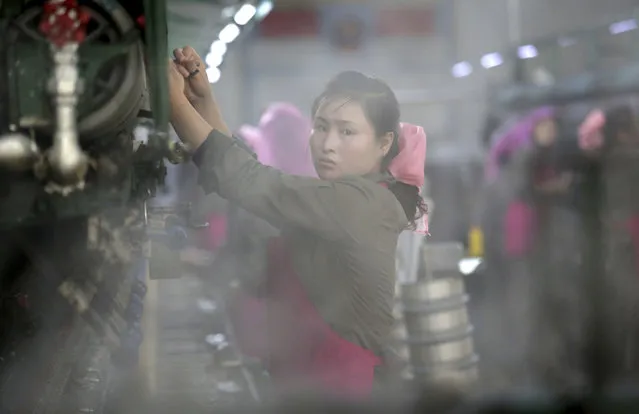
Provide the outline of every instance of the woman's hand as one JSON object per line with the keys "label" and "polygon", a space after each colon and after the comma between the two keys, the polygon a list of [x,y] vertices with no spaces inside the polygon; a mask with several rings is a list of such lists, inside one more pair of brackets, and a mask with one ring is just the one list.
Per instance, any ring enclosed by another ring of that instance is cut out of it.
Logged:
{"label": "woman's hand", "polygon": [[218,111],[214,106],[213,118],[213,122],[208,122],[198,111],[187,98],[184,92],[186,82],[183,69],[179,63],[169,60],[169,71],[168,75],[169,81],[169,93],[171,109],[171,123],[180,139],[189,146],[192,150],[196,150],[207,138],[214,128],[225,134],[230,136],[230,132],[227,127]]}
{"label": "woman's hand", "polygon": [[185,79],[184,94],[191,104],[197,106],[213,100],[209,81],[205,69],[205,64],[202,59],[193,48],[189,46],[173,50],[175,60],[178,64],[178,69]]}
{"label": "woman's hand", "polygon": [[186,104],[190,105],[184,93],[185,83],[185,79],[180,70],[178,69],[179,65],[175,62],[169,58],[168,67],[169,93],[171,108],[176,108]]}

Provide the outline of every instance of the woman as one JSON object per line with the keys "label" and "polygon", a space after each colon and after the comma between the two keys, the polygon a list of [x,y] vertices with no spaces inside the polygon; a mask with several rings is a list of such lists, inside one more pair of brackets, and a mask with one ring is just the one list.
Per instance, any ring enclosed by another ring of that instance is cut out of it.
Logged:
{"label": "woman", "polygon": [[179,136],[195,151],[193,159],[200,169],[200,183],[206,191],[214,192],[283,230],[283,236],[273,243],[269,252],[268,309],[269,339],[264,358],[268,358],[269,371],[274,381],[283,386],[304,385],[339,395],[354,397],[368,397],[373,390],[376,370],[384,366],[383,354],[394,322],[392,314],[395,280],[395,255],[399,233],[425,213],[419,192],[424,180],[425,134],[420,127],[404,125],[400,136],[399,105],[391,89],[384,83],[355,72],[342,73],[331,81],[312,106],[313,128],[309,142],[318,179],[289,175],[261,164],[232,137],[214,100],[206,93],[199,93],[207,103],[199,102],[200,108],[209,108],[208,123],[187,99],[199,82],[205,83],[202,60],[189,48],[175,53],[176,62],[169,65],[172,124]]}
{"label": "woman", "polygon": [[526,254],[531,247],[533,238],[535,215],[532,206],[531,197],[549,198],[565,192],[570,182],[570,173],[559,169],[557,161],[558,133],[558,127],[553,111],[546,107],[534,112],[523,135],[519,138],[520,146],[514,160],[507,171],[513,176],[511,179],[517,192],[516,199],[510,204],[506,213],[505,224],[505,251],[509,256],[514,257]]}
{"label": "woman", "polygon": [[490,181],[494,180],[503,166],[507,164],[511,157],[531,143],[531,138],[535,129],[540,125],[546,127],[553,122],[555,111],[553,108],[545,107],[537,109],[520,119],[517,119],[513,125],[505,125],[506,128],[504,133],[491,148],[489,153],[486,171],[486,178]]}

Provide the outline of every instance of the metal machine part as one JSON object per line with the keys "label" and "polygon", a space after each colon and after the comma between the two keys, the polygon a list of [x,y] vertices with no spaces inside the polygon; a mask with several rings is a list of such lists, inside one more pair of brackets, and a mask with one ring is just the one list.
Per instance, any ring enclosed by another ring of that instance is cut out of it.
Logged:
{"label": "metal machine part", "polygon": [[23,134],[19,133],[10,133],[0,136],[0,165],[10,170],[19,172],[32,170],[36,164],[42,157],[41,151],[35,141]]}
{"label": "metal machine part", "polygon": [[[83,80],[83,90],[78,95],[77,131],[82,142],[92,142],[113,135],[134,121],[143,103],[145,83],[143,60],[143,45],[135,23],[132,18],[118,2],[102,0],[83,0],[78,3],[87,16],[86,35],[77,49],[78,76]],[[32,1],[31,6],[18,15],[8,33],[9,39],[13,45],[9,50],[10,57],[14,60],[16,69],[9,68],[9,81],[16,86],[9,90],[10,100],[16,103],[17,113],[9,120],[17,127],[51,132],[55,119],[54,114],[43,102],[47,102],[47,87],[43,84],[34,86],[33,79],[50,79],[50,56],[50,42],[40,30],[43,13],[42,5]]]}
{"label": "metal machine part", "polygon": [[52,45],[52,52],[54,64],[54,74],[50,80],[49,89],[54,101],[56,116],[56,130],[53,137],[53,147],[47,152],[48,176],[49,181],[45,190],[52,192],[56,191],[65,195],[76,189],[84,189],[86,175],[89,167],[89,156],[80,148],[76,119],[76,107],[79,101],[78,97],[82,91],[78,68],[78,43],[68,43],[61,47]]}
{"label": "metal machine part", "polygon": [[80,43],[86,37],[86,26],[89,20],[88,14],[80,8],[76,0],[48,0],[43,7],[43,14],[38,28],[48,40],[53,64],[53,71],[49,79],[47,90],[51,97],[55,113],[55,131],[53,135],[53,145],[47,152],[46,159],[48,166],[46,174],[47,183],[45,190],[49,192],[59,192],[65,195],[76,189],[83,190],[90,160],[80,146],[77,128],[77,107],[83,86],[78,67],[78,50]]}
{"label": "metal machine part", "polygon": [[415,380],[421,382],[453,382],[458,385],[469,386],[477,379],[478,373],[477,369],[478,359],[474,352],[472,333],[473,329],[470,323],[466,306],[469,297],[465,294],[464,280],[458,269],[458,264],[463,256],[463,245],[455,243],[443,243],[423,246],[423,271],[416,283],[401,286],[401,303],[406,337],[402,339],[407,344],[410,356],[411,370]]}
{"label": "metal machine part", "polygon": [[[163,2],[102,0],[7,0],[0,10],[0,43],[2,50],[0,57],[0,95],[5,96],[0,102],[0,170],[5,178],[0,203],[0,229],[26,225],[46,223],[58,218],[85,216],[135,200],[151,198],[165,177],[164,159],[179,163],[186,158],[182,147],[168,143],[168,119],[161,107],[167,106],[165,72],[153,65],[157,57],[148,61],[153,69],[145,70],[145,59],[160,54],[166,31],[166,20],[150,22],[154,16],[161,16],[166,6]],[[137,117],[148,95],[151,99],[150,135],[143,145],[135,145],[134,130],[139,121]],[[147,91],[146,74],[155,80]]]}
{"label": "metal machine part", "polygon": [[139,303],[145,289],[139,282],[140,266],[135,266],[144,237],[142,216],[139,209],[124,210],[93,217],[88,221],[81,218],[33,228],[14,237],[3,232],[0,241],[0,262],[10,265],[2,274],[0,341],[0,404],[4,413],[52,413],[103,412],[113,362],[127,361],[129,369],[134,366],[140,340],[138,324],[141,311]]}

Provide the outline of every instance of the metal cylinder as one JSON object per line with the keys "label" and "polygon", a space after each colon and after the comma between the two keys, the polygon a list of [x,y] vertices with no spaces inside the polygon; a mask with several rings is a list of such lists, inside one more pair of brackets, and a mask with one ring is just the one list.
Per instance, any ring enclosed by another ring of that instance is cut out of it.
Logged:
{"label": "metal cylinder", "polygon": [[463,248],[461,244],[451,243],[424,245],[422,253],[423,259],[421,276],[416,283],[401,286],[401,305],[406,332],[405,342],[409,350],[411,370],[415,379],[421,382],[453,382],[465,385],[474,382],[478,374],[477,368],[478,358],[474,351],[472,335],[473,328],[469,320],[467,308],[468,297],[465,291],[464,280],[458,269],[458,264],[463,256]]}

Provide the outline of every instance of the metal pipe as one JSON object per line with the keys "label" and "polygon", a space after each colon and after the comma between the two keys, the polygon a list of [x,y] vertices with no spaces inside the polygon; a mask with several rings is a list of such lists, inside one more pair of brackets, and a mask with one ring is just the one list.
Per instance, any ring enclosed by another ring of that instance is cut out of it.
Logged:
{"label": "metal pipe", "polygon": [[77,113],[76,108],[82,87],[78,67],[78,43],[70,43],[60,47],[52,46],[52,53],[55,66],[54,73],[49,85],[56,109],[56,129],[53,139],[53,145],[47,155],[50,172],[51,183],[48,188],[65,194],[84,187],[85,179],[89,164],[89,158],[80,147],[77,129]]}
{"label": "metal pipe", "polygon": [[160,150],[171,154],[171,143],[168,131],[170,114],[169,107],[169,95],[167,78],[168,68],[168,39],[167,16],[167,7],[165,1],[149,0],[144,0],[145,20],[145,33],[146,39],[153,39],[147,44],[146,51],[149,83],[150,87],[150,105],[154,120],[154,127],[151,133],[151,146],[158,145]]}

